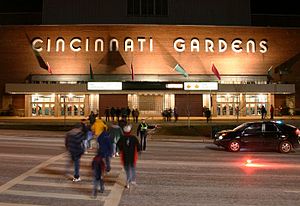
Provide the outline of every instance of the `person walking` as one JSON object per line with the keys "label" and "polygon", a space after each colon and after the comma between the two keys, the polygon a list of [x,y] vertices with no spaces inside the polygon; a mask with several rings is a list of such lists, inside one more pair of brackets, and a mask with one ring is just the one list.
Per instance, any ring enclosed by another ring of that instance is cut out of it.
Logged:
{"label": "person walking", "polygon": [[76,182],[81,181],[80,174],[80,159],[84,151],[83,141],[84,141],[86,137],[85,137],[83,129],[81,124],[78,124],[71,130],[66,133],[65,144],[66,149],[69,151],[71,158],[72,161],[74,165],[74,174],[73,181]]}
{"label": "person walking", "polygon": [[152,129],[156,128],[156,125],[148,125],[150,124],[146,123],[145,118],[142,118],[142,122],[138,125],[137,132],[137,136],[140,136],[140,144],[141,150],[145,151],[146,150],[147,138],[148,133],[148,129]]}
{"label": "person walking", "polygon": [[92,126],[91,129],[95,136],[97,137],[104,131],[108,129],[106,124],[103,122],[101,118],[96,118],[95,122]]}
{"label": "person walking", "polygon": [[92,197],[95,198],[97,197],[98,189],[99,188],[100,188],[99,192],[103,193],[105,189],[104,184],[104,180],[103,176],[105,168],[105,165],[99,149],[98,152],[94,157],[92,163],[92,168],[94,177],[93,180],[93,186]]}
{"label": "person walking", "polygon": [[137,108],[134,110],[135,118],[135,123],[138,123],[139,114],[139,110]]}
{"label": "person walking", "polygon": [[264,119],[266,118],[267,111],[265,107],[264,106],[263,104],[261,107],[261,118]]}
{"label": "person walking", "polygon": [[207,122],[208,123],[211,117],[211,110],[210,112],[209,108],[205,108],[205,111],[204,112]]}
{"label": "person walking", "polygon": [[109,126],[109,128],[108,132],[111,140],[112,146],[112,157],[118,157],[119,155],[117,144],[117,143],[122,135],[123,135],[123,131],[119,125],[115,122],[111,122],[113,123]]}
{"label": "person walking", "polygon": [[120,150],[122,164],[123,164],[125,172],[126,172],[126,183],[125,188],[129,188],[131,184],[135,185],[136,183],[136,165],[138,158],[138,152],[140,152],[140,147],[139,142],[136,136],[132,135],[131,134],[132,125],[127,125],[123,128],[124,134],[120,139],[117,144]]}
{"label": "person walking", "polygon": [[107,131],[105,129],[99,136],[97,139],[98,146],[98,150],[100,153],[100,154],[105,161],[106,172],[110,172],[111,168],[110,163],[110,159],[112,155],[112,145],[110,137]]}
{"label": "person walking", "polygon": [[138,125],[137,132],[137,136],[140,136],[140,144],[141,150],[145,151],[146,149],[147,133],[148,125],[145,120],[145,118],[142,118],[142,122]]}
{"label": "person walking", "polygon": [[270,119],[274,119],[274,108],[272,104],[271,103],[270,110]]}
{"label": "person walking", "polygon": [[105,114],[105,121],[108,122],[110,121],[110,108],[108,107],[107,106],[104,112]]}
{"label": "person walking", "polygon": [[90,122],[91,127],[94,123],[96,119],[96,117],[93,111],[92,110],[88,118],[88,119]]}

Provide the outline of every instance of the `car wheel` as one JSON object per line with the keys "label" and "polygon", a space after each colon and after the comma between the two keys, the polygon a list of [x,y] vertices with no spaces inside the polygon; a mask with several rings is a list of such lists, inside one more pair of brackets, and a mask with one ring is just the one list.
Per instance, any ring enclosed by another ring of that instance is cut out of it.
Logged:
{"label": "car wheel", "polygon": [[236,140],[233,140],[229,142],[228,146],[228,150],[231,152],[238,152],[240,149],[240,142]]}
{"label": "car wheel", "polygon": [[282,153],[289,153],[292,149],[292,144],[288,141],[282,141],[281,143],[280,141],[279,148],[279,152]]}

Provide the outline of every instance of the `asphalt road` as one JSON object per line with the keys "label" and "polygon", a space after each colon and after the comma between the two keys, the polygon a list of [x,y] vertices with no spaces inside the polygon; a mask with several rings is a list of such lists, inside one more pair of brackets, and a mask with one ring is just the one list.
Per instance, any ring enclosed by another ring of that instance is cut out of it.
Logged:
{"label": "asphalt road", "polygon": [[[252,151],[244,151],[237,153],[230,153],[209,143],[193,141],[165,141],[153,140],[149,141],[147,151],[140,156],[137,167],[137,185],[124,190],[124,174],[117,157],[112,162],[113,169],[105,178],[106,190],[103,194],[99,194],[96,200],[90,198],[92,184],[90,164],[93,153],[89,153],[82,158],[81,170],[82,182],[74,183],[65,175],[67,158],[63,145],[63,132],[22,131],[0,130],[0,206],[57,205],[119,205],[123,206],[128,205],[136,206],[145,205],[260,205],[300,205],[300,150],[287,154],[280,154],[276,152]],[[245,164],[247,159],[254,161],[249,165]]]}

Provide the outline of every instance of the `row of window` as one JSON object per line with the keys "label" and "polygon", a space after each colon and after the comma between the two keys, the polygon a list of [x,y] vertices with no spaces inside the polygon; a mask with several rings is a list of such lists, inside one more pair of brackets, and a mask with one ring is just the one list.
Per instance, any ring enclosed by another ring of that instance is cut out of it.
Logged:
{"label": "row of window", "polygon": [[135,17],[144,16],[167,16],[168,14],[168,0],[127,0],[127,12],[128,16],[137,16]]}

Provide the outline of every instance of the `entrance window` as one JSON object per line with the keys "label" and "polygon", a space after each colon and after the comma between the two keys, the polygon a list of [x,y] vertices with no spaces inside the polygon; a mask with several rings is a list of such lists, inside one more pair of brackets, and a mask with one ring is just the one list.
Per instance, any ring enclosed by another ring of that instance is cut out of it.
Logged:
{"label": "entrance window", "polygon": [[237,110],[236,109],[238,106],[239,108],[239,95],[233,94],[220,94],[222,95],[217,95],[217,115],[225,116],[230,115],[236,115]]}
{"label": "entrance window", "polygon": [[268,95],[264,94],[254,95],[256,94],[246,95],[246,115],[260,115],[261,113],[261,107],[264,106],[267,110],[267,103]]}
{"label": "entrance window", "polygon": [[40,95],[36,94],[31,96],[31,111],[32,111],[31,115],[34,116],[54,116],[55,106],[54,101],[55,103],[55,95]]}
{"label": "entrance window", "polygon": [[83,95],[74,95],[71,94],[67,95],[61,95],[60,98],[60,113],[63,117],[65,115],[68,116],[84,116],[84,100],[85,96]]}

